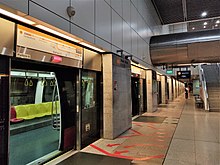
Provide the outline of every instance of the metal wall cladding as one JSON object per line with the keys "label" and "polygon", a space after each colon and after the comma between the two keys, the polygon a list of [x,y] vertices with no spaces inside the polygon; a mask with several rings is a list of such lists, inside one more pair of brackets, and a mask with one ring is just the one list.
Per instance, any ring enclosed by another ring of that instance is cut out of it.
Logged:
{"label": "metal wall cladding", "polygon": [[[9,0],[1,0],[0,5],[7,5],[7,6],[22,12],[35,18],[54,26],[94,44],[99,46],[110,52],[117,53],[117,50],[124,50],[127,54],[131,54],[139,59],[139,62],[143,61],[151,64],[149,51],[145,51],[148,46],[150,37],[156,34],[162,34],[162,27],[157,14],[151,0],[76,0],[65,0],[59,1],[31,0]],[[66,11],[67,7],[71,5],[75,8],[76,13],[73,17],[69,18]]]}
{"label": "metal wall cladding", "polygon": [[4,19],[0,18],[0,25],[1,23],[0,34],[1,38],[0,43],[0,54],[3,55],[13,56],[14,44],[15,24],[11,22]]}
{"label": "metal wall cladding", "polygon": [[219,62],[220,60],[219,52],[220,40],[220,31],[218,30],[206,30],[208,31],[203,31],[188,33],[182,33],[165,35],[153,37],[151,38],[150,49],[152,62],[154,65],[169,64],[173,64],[177,63],[181,64],[192,63],[215,62]]}
{"label": "metal wall cladding", "polygon": [[97,71],[101,71],[101,55],[95,52],[85,49],[84,50],[83,66],[83,69],[85,69]]}

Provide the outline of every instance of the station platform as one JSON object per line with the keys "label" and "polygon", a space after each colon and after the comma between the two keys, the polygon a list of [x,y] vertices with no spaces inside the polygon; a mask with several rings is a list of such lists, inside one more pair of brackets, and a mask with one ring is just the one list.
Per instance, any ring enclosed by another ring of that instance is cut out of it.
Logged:
{"label": "station platform", "polygon": [[206,112],[202,109],[197,108],[195,105],[195,101],[193,97],[186,99],[182,95],[168,104],[159,106],[157,112],[153,113],[146,113],[134,118],[133,117],[132,128],[114,140],[99,139],[99,140],[90,145],[78,152],[72,154],[68,152],[69,156],[62,156],[53,160],[46,164],[75,165],[87,165],[96,164],[100,165],[103,164],[107,165],[116,164],[131,164],[140,165],[144,164],[151,165],[161,164],[170,165],[185,164],[189,165],[194,164],[220,165],[220,114],[213,112]]}

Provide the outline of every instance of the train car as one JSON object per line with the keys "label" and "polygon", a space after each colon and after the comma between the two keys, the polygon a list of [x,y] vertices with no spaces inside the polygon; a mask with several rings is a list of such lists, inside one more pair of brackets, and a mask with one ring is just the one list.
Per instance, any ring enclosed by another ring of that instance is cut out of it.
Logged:
{"label": "train car", "polygon": [[0,81],[1,93],[1,101],[0,106],[3,110],[5,116],[3,120],[9,119],[10,123],[9,127],[5,126],[6,131],[1,135],[5,150],[9,148],[9,164],[40,164],[66,151],[79,149],[100,138],[102,126],[102,107],[101,66],[101,55],[94,51],[86,49],[45,32],[29,28],[7,20],[0,18],[1,25],[9,26],[4,31],[4,38],[11,49],[7,48],[6,52],[3,46],[0,58],[0,67],[1,77]]}

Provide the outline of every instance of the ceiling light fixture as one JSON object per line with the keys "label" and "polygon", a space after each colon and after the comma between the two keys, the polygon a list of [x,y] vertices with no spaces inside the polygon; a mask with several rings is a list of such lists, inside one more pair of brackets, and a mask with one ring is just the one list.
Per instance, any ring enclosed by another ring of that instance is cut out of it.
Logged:
{"label": "ceiling light fixture", "polygon": [[216,24],[219,24],[220,22],[220,20],[218,20],[217,19]]}
{"label": "ceiling light fixture", "polygon": [[69,40],[75,42],[79,42],[79,40],[77,40],[71,37],[59,32],[49,28],[42,25],[36,25],[37,28],[41,29],[56,35]]}
{"label": "ceiling light fixture", "polygon": [[215,27],[218,27],[218,24],[215,24]]}
{"label": "ceiling light fixture", "polygon": [[103,50],[98,48],[84,42],[81,42],[80,44],[92,49],[93,49],[100,52],[106,52]]}
{"label": "ceiling light fixture", "polygon": [[7,16],[17,20],[31,25],[35,24],[36,23],[32,21],[17,15],[13,13],[7,11],[0,8],[0,13]]}
{"label": "ceiling light fixture", "polygon": [[207,16],[207,12],[202,12],[201,17],[206,17]]}
{"label": "ceiling light fixture", "polygon": [[204,21],[204,25],[207,25],[209,23],[205,22]]}
{"label": "ceiling light fixture", "polygon": [[195,30],[195,27],[192,27],[192,30]]}
{"label": "ceiling light fixture", "polygon": [[206,27],[207,26],[202,27],[205,29]]}

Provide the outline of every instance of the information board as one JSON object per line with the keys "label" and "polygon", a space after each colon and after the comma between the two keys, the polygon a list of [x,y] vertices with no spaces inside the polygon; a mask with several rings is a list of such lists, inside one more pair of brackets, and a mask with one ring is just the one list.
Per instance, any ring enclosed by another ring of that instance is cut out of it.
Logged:
{"label": "information board", "polygon": [[19,25],[18,24],[17,35],[17,45],[23,47],[41,51],[64,57],[65,57],[82,61],[82,48],[73,44],[51,36],[32,29]]}

